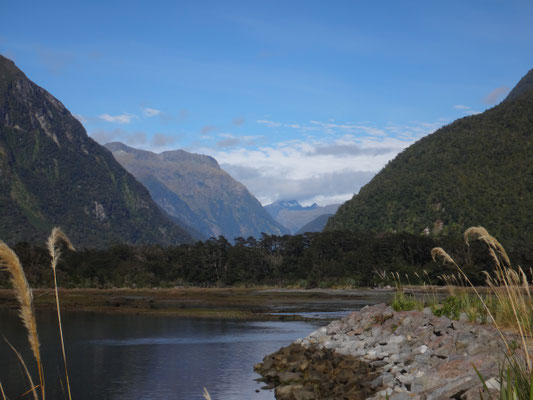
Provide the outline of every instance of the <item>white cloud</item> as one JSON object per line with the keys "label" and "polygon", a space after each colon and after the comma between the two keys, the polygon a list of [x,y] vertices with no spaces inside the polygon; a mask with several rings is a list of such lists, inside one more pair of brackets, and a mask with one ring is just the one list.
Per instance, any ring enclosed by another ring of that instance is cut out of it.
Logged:
{"label": "white cloud", "polygon": [[382,129],[358,124],[338,124],[315,121],[312,126],[318,127],[322,133],[324,129],[330,129],[338,135],[322,136],[318,139],[311,137],[272,144],[267,146],[247,145],[245,138],[228,134],[219,134],[223,140],[217,142],[215,147],[196,147],[191,151],[212,155],[226,171],[243,184],[264,204],[283,199],[289,200],[294,199],[306,204],[316,202],[322,205],[347,201],[382,168],[401,151],[415,141],[443,125],[444,121],[438,121],[433,123],[415,122],[408,125],[390,125]]}
{"label": "white cloud", "polygon": [[459,105],[454,105],[453,108],[461,110],[469,110],[470,108],[469,106],[458,104]]}
{"label": "white cloud", "polygon": [[202,127],[200,132],[202,136],[208,135],[210,133],[217,130],[217,129],[215,126],[211,125],[206,125]]}
{"label": "white cloud", "polygon": [[77,114],[73,114],[74,117],[83,124],[88,122],[88,121],[83,115]]}
{"label": "white cloud", "polygon": [[113,123],[123,124],[127,124],[131,123],[133,119],[138,119],[138,118],[135,114],[125,113],[118,115],[113,116],[109,114],[105,113],[100,115],[99,114],[99,118],[105,121]]}
{"label": "white cloud", "polygon": [[503,96],[509,92],[509,87],[505,86],[500,86],[491,91],[483,100],[485,104],[490,105],[492,105],[498,102]]}
{"label": "white cloud", "polygon": [[100,130],[94,131],[89,133],[90,136],[99,143],[103,145],[110,142],[122,142],[133,147],[146,145],[147,141],[147,137],[146,133],[142,132],[130,132],[123,129],[118,128],[111,130]]}
{"label": "white cloud", "polygon": [[223,139],[215,143],[218,148],[226,148],[238,146],[253,146],[257,145],[257,140],[262,138],[262,136],[254,136],[250,135],[242,136],[238,136],[228,133],[221,133],[217,135]]}
{"label": "white cloud", "polygon": [[148,107],[147,107],[143,109],[143,115],[147,117],[152,117],[160,115],[162,113],[160,110]]}
{"label": "white cloud", "polygon": [[265,126],[272,127],[280,127],[282,124],[279,122],[272,121],[268,120],[257,120],[256,122],[260,124],[267,125]]}
{"label": "white cloud", "polygon": [[289,123],[285,123],[268,120],[256,120],[257,123],[271,127],[279,128],[280,127],[295,129],[304,132],[317,132],[329,134],[348,133],[352,133],[367,134],[377,136],[384,136],[385,132],[382,130],[369,125],[348,123],[339,124],[332,121],[325,122],[314,120],[309,121],[309,124]]}

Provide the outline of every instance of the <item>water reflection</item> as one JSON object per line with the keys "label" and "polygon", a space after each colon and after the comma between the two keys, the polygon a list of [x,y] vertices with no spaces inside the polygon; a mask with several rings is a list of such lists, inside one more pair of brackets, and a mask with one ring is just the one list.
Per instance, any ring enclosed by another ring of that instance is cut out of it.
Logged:
{"label": "water reflection", "polygon": [[[267,391],[255,392],[260,386],[254,379],[253,364],[260,361],[265,355],[309,333],[317,327],[318,323],[294,322],[254,322],[219,320],[203,320],[125,315],[113,315],[71,312],[64,314],[64,327],[73,395],[76,400],[93,399],[202,399],[202,387],[206,386],[214,399],[254,400],[274,399],[273,393]],[[54,312],[47,313],[39,312],[38,317],[48,389],[48,398],[64,398],[59,380],[61,363]],[[27,386],[15,358],[3,342],[0,346],[0,378],[10,397],[15,397],[23,392]],[[25,333],[20,325],[15,311],[0,310],[0,333],[4,335],[19,349],[26,349]],[[25,350],[24,357],[31,364],[31,355]]]}

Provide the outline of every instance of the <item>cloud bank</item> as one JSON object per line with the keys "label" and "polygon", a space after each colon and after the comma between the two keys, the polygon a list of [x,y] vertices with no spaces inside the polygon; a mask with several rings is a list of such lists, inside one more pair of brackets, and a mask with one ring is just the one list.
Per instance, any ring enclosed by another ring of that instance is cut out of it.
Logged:
{"label": "cloud bank", "polygon": [[312,121],[307,124],[288,124],[268,120],[259,120],[255,122],[274,129],[282,127],[297,129],[304,132],[316,131],[320,133],[319,137],[309,136],[305,138],[261,146],[257,145],[257,137],[220,134],[223,139],[216,142],[215,146],[196,147],[188,150],[213,156],[228,173],[241,182],[265,205],[277,200],[297,200],[304,204],[316,202],[321,205],[344,202],[349,199],[382,168],[401,151],[419,138],[432,132],[443,124],[443,120],[433,123],[415,122],[407,126],[389,125],[383,129],[361,124],[339,124],[331,122]]}

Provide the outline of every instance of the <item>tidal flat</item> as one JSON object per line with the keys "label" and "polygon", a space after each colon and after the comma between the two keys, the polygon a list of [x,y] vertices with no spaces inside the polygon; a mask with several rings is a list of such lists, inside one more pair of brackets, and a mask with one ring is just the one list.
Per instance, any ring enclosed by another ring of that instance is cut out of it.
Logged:
{"label": "tidal flat", "polygon": [[[335,318],[339,314],[359,309],[365,305],[389,302],[394,293],[394,289],[293,289],[271,288],[266,289],[248,288],[188,288],[152,289],[60,289],[61,308],[66,311],[84,311],[114,313],[124,313],[144,315],[157,315],[192,318],[220,318],[254,320],[298,320],[321,319],[325,316]],[[34,289],[35,309],[54,309],[55,303],[53,291],[49,289]],[[13,292],[8,289],[0,289],[0,307],[17,308],[17,303]]]}

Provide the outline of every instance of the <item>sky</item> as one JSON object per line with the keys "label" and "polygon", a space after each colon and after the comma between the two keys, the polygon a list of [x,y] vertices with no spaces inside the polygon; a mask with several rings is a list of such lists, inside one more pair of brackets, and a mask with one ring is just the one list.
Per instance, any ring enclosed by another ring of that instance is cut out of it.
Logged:
{"label": "sky", "polygon": [[102,144],[113,141],[156,152],[180,149],[213,156],[225,171],[247,186],[263,205],[279,200],[297,200],[304,205],[340,203],[346,201],[404,148],[456,119],[481,112],[499,103],[524,74],[533,67],[533,2],[496,0],[442,1],[167,1],[49,1],[45,2],[4,0],[0,30],[0,53],[16,62],[29,78],[58,98],[82,123],[91,137]]}

